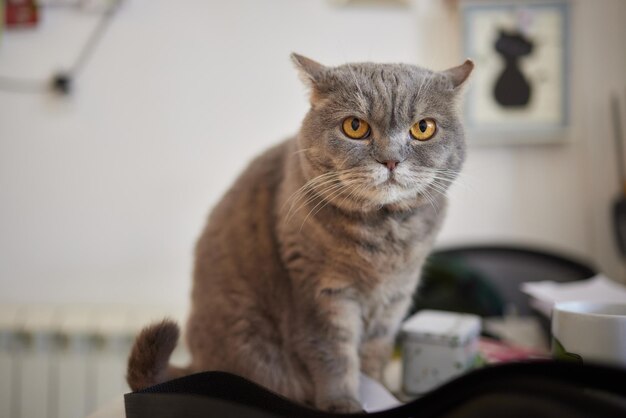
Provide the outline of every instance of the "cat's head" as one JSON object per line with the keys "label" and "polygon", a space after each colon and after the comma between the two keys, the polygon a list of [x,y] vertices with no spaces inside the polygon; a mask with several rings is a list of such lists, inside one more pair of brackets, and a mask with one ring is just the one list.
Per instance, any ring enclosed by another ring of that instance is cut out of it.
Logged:
{"label": "cat's head", "polygon": [[335,204],[347,208],[375,209],[387,205],[399,208],[412,208],[429,202],[438,194],[443,194],[461,168],[465,154],[464,133],[457,109],[457,102],[461,87],[473,69],[473,63],[468,60],[461,65],[442,72],[434,72],[414,65],[361,63],[327,67],[300,55],[291,54],[302,78],[310,88],[311,108],[304,120],[298,137],[299,155],[306,178],[316,192]]}

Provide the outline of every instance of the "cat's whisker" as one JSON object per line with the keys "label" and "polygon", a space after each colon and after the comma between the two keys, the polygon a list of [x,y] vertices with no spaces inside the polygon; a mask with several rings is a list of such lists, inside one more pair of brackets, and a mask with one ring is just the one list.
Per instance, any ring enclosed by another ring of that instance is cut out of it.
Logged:
{"label": "cat's whisker", "polygon": [[351,187],[351,188],[350,192],[343,198],[340,205],[343,205],[347,200],[348,204],[349,204],[358,198],[357,193],[358,190],[364,186],[361,184],[356,184]]}
{"label": "cat's whisker", "polygon": [[447,197],[447,191],[448,189],[435,181],[435,182],[430,183],[431,189],[433,191],[445,197]]}
{"label": "cat's whisker", "polygon": [[286,222],[289,222],[290,220],[299,210],[315,201],[317,199],[324,200],[324,195],[337,189],[339,189],[345,185],[345,182],[337,180],[339,182],[329,184],[320,189],[316,190],[310,190],[310,192],[314,194],[305,201],[300,204],[299,207],[292,212],[290,211],[291,216],[286,217]]}
{"label": "cat's whisker", "polygon": [[[318,176],[312,179],[305,183],[302,187],[292,194],[292,196],[296,194],[305,189],[315,182],[332,175],[337,175],[337,173],[335,172],[329,172]],[[289,201],[289,199],[286,200]]]}
{"label": "cat's whisker", "polygon": [[456,178],[448,176],[434,174],[433,176],[432,174],[428,176],[428,179],[439,180],[441,180],[449,184],[450,184],[456,181]]}
{"label": "cat's whisker", "polygon": [[357,199],[359,198],[358,193],[368,185],[366,182],[360,185],[358,183],[352,186],[351,189],[350,193],[346,196],[345,196],[340,205],[343,205],[346,201],[348,199],[352,199],[356,198]]}
{"label": "cat's whisker", "polygon": [[291,203],[290,209],[286,217],[288,217],[295,206],[301,202],[309,193],[314,192],[316,188],[318,189],[325,186],[330,183],[341,181],[341,177],[347,175],[349,180],[350,176],[361,174],[359,170],[349,169],[326,173],[313,179],[308,182],[292,195],[287,200],[281,209],[282,211],[285,205]]}
{"label": "cat's whisker", "polygon": [[330,176],[330,180],[328,177],[322,182],[312,183],[309,189],[314,190],[327,183],[330,181],[346,181],[351,180],[359,177],[353,177],[360,175],[361,171],[357,169],[348,169],[344,170],[333,172],[334,176]]}
{"label": "cat's whisker", "polygon": [[[313,212],[318,206],[326,202],[327,202],[328,196],[325,200],[322,196],[318,196],[320,197],[320,201],[311,209],[309,211],[300,225],[300,227],[299,231],[302,231],[302,228]],[[339,190],[340,190],[346,187],[344,184],[338,184],[339,187],[335,187],[332,192],[334,195],[334,191]],[[327,193],[332,191],[331,190],[327,190]],[[304,205],[297,209],[300,210]]]}
{"label": "cat's whisker", "polygon": [[434,197],[429,189],[429,186],[432,186],[432,182],[429,183],[422,178],[417,180],[417,185],[421,189],[416,193],[416,197],[419,196],[423,197],[437,212],[439,208],[434,198]]}
{"label": "cat's whisker", "polygon": [[473,180],[473,178],[465,172],[462,172],[458,170],[436,168],[420,167],[418,172],[425,173],[434,174],[438,175],[442,177],[448,177],[452,181],[462,186],[466,186],[471,187],[471,183]]}
{"label": "cat's whisker", "polygon": [[436,181],[432,181],[428,186],[429,186],[436,191],[445,196],[447,195],[447,188]]}
{"label": "cat's whisker", "polygon": [[357,203],[365,203],[368,199],[367,191],[371,184],[365,183],[362,187],[358,189],[356,195],[356,199]]}
{"label": "cat's whisker", "polygon": [[[322,200],[315,205],[309,212],[304,219],[300,227],[300,231],[304,225],[313,212],[319,205],[324,204],[316,213],[328,204],[333,198],[339,194],[352,183],[342,183],[339,187],[335,189],[327,196]],[[352,181],[357,181],[356,179]]]}
{"label": "cat's whisker", "polygon": [[323,198],[323,195],[329,191],[342,185],[341,179],[335,178],[324,183],[317,185],[317,187],[309,189],[308,191],[311,195],[308,196],[303,202],[299,202],[301,206],[294,212],[297,212],[301,207],[305,206],[313,201],[318,198]]}
{"label": "cat's whisker", "polygon": [[435,209],[435,206],[432,200],[425,192],[423,192],[418,195],[420,196],[429,204]]}
{"label": "cat's whisker", "polygon": [[[316,200],[321,199],[320,195],[312,190],[308,190],[304,197],[297,202],[296,202],[290,207],[288,212],[285,217],[285,221],[288,222],[304,207],[310,204]],[[326,186],[325,187],[329,188],[338,186],[338,183],[333,183]]]}
{"label": "cat's whisker", "polygon": [[435,198],[427,191],[426,191],[425,195],[427,199],[428,200],[435,211],[435,212],[439,212],[439,207],[436,202]]}
{"label": "cat's whisker", "polygon": [[304,221],[306,223],[306,219],[310,216],[314,216],[313,217],[318,213],[331,202],[334,198],[339,196],[346,190],[350,191],[355,184],[355,182],[352,183],[343,185],[345,186],[345,187],[338,190],[326,199],[325,198],[325,203],[314,212],[308,214]]}
{"label": "cat's whisker", "polygon": [[[429,191],[427,187],[424,188],[424,189],[419,192],[419,195],[423,197],[433,208],[437,213],[439,211],[439,207],[433,194]],[[427,184],[420,184],[423,186],[427,186]]]}
{"label": "cat's whisker", "polygon": [[[339,184],[337,185],[346,186],[351,185],[353,184],[361,181],[361,179],[357,178],[350,178],[342,180],[341,180]],[[329,189],[331,188],[326,188],[328,189],[318,191],[317,194],[322,195],[326,194],[330,191]]]}
{"label": "cat's whisker", "polygon": [[417,168],[416,167],[416,172],[438,173],[447,174],[454,174],[452,175],[460,174],[459,170],[446,169],[442,168],[437,168],[421,166]]}
{"label": "cat's whisker", "polygon": [[451,178],[443,176],[435,176],[431,177],[435,180],[438,180],[442,182],[443,182],[449,186],[453,184],[463,188],[467,190],[473,190],[473,186],[471,184],[461,181],[460,182],[458,178]]}
{"label": "cat's whisker", "polygon": [[292,210],[295,205],[305,196],[309,193],[310,182],[308,182],[289,196],[286,200],[281,207],[281,213],[285,208],[286,206],[290,204],[290,207],[286,217],[288,217]]}
{"label": "cat's whisker", "polygon": [[420,167],[415,169],[414,174],[434,174],[432,173],[438,174],[455,175],[459,172],[452,170],[444,170],[433,168],[424,167]]}
{"label": "cat's whisker", "polygon": [[420,172],[407,175],[406,177],[408,181],[419,182],[424,181],[424,175],[434,180],[441,180],[442,184],[447,184],[449,185],[454,184],[472,191],[472,186],[468,183],[464,182],[460,177],[457,171],[449,170],[447,173],[442,170],[438,169],[432,169],[428,170],[420,169]]}
{"label": "cat's whisker", "polygon": [[[341,184],[340,180],[336,177],[332,177],[331,179],[327,179],[326,181],[320,182],[315,185],[318,191],[312,186],[308,188],[303,192],[299,198],[293,201],[288,212],[286,216],[286,221],[288,222],[292,216],[296,213],[303,207],[310,203],[314,200],[320,197],[320,191],[323,191]],[[299,205],[297,209],[293,209],[297,206],[295,205]]]}
{"label": "cat's whisker", "polygon": [[285,202],[281,208],[282,211],[286,205],[291,201],[312,187],[317,183],[319,183],[333,177],[338,177],[342,172],[328,172],[316,177],[312,179],[307,182],[289,197]]}

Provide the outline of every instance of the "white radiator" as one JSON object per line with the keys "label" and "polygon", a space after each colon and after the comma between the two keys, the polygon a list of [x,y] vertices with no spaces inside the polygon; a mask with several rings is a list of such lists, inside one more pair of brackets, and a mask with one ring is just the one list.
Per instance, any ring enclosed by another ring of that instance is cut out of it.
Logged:
{"label": "white radiator", "polygon": [[[0,306],[0,418],[83,418],[99,406],[128,391],[125,381],[126,361],[134,336],[145,324],[169,316],[180,322],[184,315],[182,309],[170,308],[76,307]],[[174,355],[174,363],[185,363],[185,352],[181,347]]]}

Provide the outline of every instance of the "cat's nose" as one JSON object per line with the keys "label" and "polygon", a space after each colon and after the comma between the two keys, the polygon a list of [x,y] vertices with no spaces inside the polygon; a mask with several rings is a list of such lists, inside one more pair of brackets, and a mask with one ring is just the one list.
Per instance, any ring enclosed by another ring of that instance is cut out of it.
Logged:
{"label": "cat's nose", "polygon": [[395,160],[388,160],[386,161],[382,161],[381,164],[386,165],[389,170],[391,171],[395,170],[395,169],[399,163],[399,161]]}

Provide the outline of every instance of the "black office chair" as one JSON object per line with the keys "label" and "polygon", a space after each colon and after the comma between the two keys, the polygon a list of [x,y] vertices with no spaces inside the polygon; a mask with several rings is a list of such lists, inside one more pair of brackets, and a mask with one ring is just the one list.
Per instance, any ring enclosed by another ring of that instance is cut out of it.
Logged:
{"label": "black office chair", "polygon": [[374,418],[480,418],[484,417],[543,418],[626,417],[626,386],[622,384],[626,379],[626,370],[604,366],[561,362],[542,361],[536,362],[501,364],[476,370],[455,379],[411,402],[388,410],[366,414],[340,414],[324,412],[293,402],[241,377],[221,372],[207,372],[188,376],[125,395],[126,418],[168,418],[172,417],[203,418],[345,418],[351,417]]}
{"label": "black office chair", "polygon": [[521,316],[533,315],[537,317],[546,335],[549,335],[550,324],[548,319],[534,311],[529,305],[528,297],[520,289],[522,282],[551,280],[557,282],[566,282],[587,279],[597,274],[595,269],[588,263],[569,256],[549,251],[520,246],[502,245],[473,245],[434,250],[425,264],[420,287],[414,296],[414,305],[410,314],[423,309],[436,309],[477,314],[483,317],[501,316],[512,308]]}

